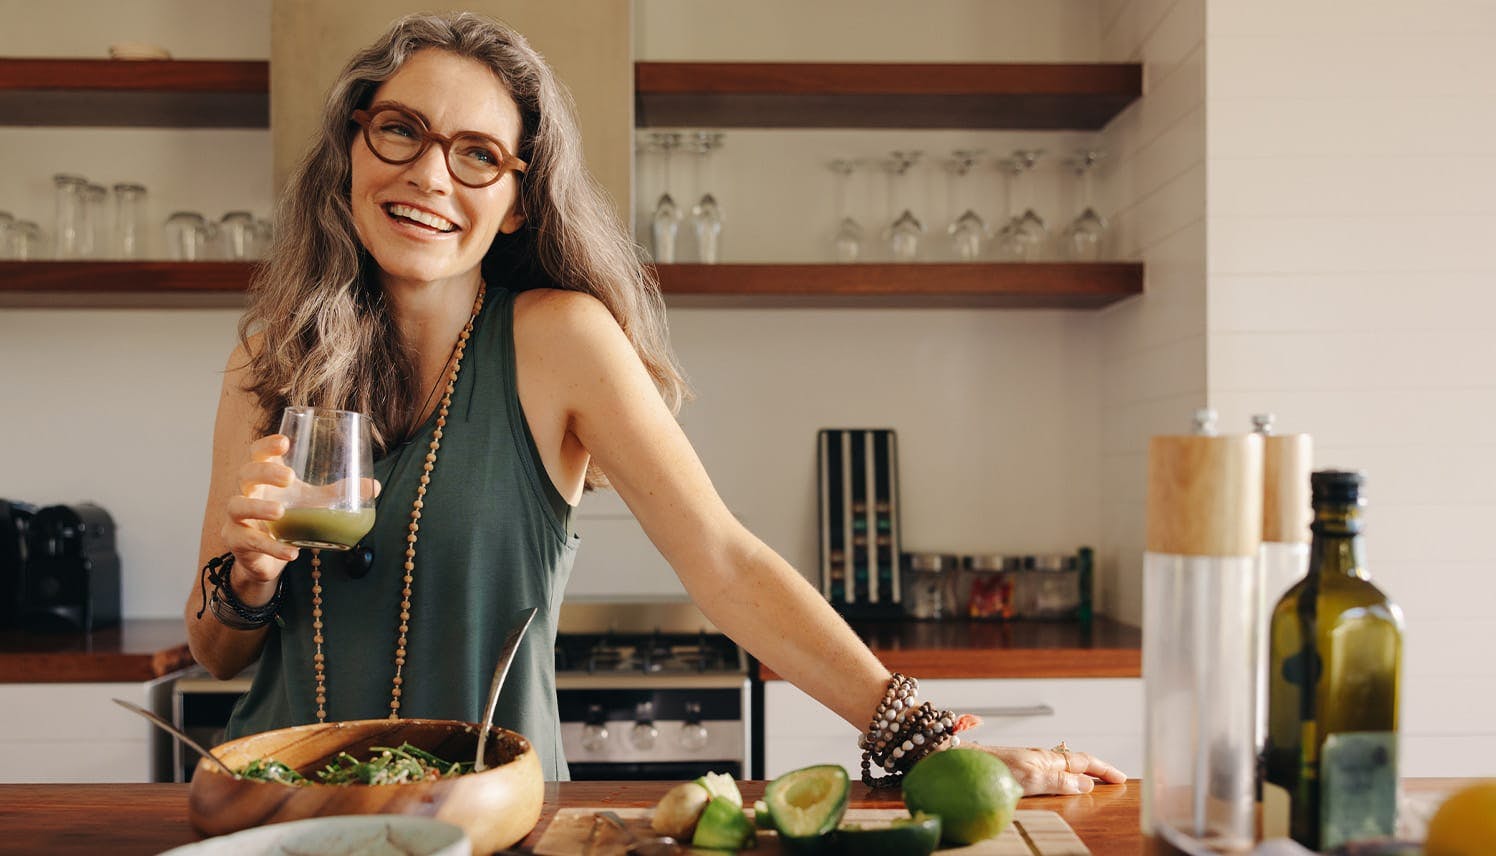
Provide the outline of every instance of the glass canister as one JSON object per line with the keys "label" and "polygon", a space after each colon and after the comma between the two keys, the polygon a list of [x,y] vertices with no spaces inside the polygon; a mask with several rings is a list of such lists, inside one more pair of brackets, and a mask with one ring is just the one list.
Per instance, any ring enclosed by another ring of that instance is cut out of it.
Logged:
{"label": "glass canister", "polygon": [[1142,832],[1186,853],[1237,853],[1251,849],[1255,834],[1256,722],[1254,670],[1257,666],[1256,629],[1262,513],[1262,438],[1255,435],[1214,436],[1208,417],[1197,415],[1197,435],[1153,437],[1149,447],[1143,618],[1143,671],[1145,702]]}
{"label": "glass canister", "polygon": [[88,183],[84,188],[82,198],[79,237],[79,256],[83,258],[97,258],[104,255],[106,243],[104,235],[106,220],[105,207],[108,191],[102,186]]}
{"label": "glass canister", "polygon": [[83,206],[88,182],[84,177],[68,174],[57,174],[53,176],[55,213],[54,256],[61,259],[80,257],[83,243]]}
{"label": "glass canister", "polygon": [[13,215],[8,212],[0,211],[0,260],[10,259],[12,255],[12,232],[15,221]]}
{"label": "glass canister", "polygon": [[956,587],[959,565],[958,557],[951,553],[904,553],[904,564],[902,598],[905,614],[909,617],[921,620],[945,620],[956,616]]}
{"label": "glass canister", "polygon": [[997,554],[973,554],[965,557],[963,564],[963,582],[962,587],[965,615],[970,618],[984,620],[1005,620],[1014,616],[1012,572],[1018,568],[1020,560],[1016,557]]}
{"label": "glass canister", "polygon": [[144,231],[146,187],[136,183],[117,183],[113,188],[115,200],[114,247],[117,256],[122,259],[142,258],[145,254],[145,235]]}

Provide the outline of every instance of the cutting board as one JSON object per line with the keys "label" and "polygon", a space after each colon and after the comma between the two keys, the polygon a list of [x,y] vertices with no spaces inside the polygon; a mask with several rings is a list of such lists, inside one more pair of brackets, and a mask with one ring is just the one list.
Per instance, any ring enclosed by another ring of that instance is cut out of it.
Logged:
{"label": "cutting board", "polygon": [[[940,856],[1089,856],[1090,851],[1065,821],[1052,811],[1018,810],[1012,824],[998,837],[964,847],[938,850]],[[618,856],[624,852],[621,834],[606,823],[600,829],[596,845],[589,854],[587,846],[595,812],[609,807],[560,808],[534,849],[535,856]],[[849,809],[842,823],[875,825],[908,814],[902,809]],[[640,836],[652,835],[649,826],[652,808],[614,808],[615,812]],[[758,829],[758,844],[750,853],[759,856],[777,856],[783,852],[773,831]],[[722,856],[723,851],[701,850],[686,848],[684,853]]]}

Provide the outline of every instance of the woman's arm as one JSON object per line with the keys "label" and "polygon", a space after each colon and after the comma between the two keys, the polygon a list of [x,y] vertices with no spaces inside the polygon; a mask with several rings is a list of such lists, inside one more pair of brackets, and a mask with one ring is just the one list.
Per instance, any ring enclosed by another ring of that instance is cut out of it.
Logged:
{"label": "woman's arm", "polygon": [[521,343],[565,343],[561,350],[529,360],[565,415],[566,427],[592,455],[704,614],[750,653],[862,731],[882,697],[890,674],[840,617],[796,570],[739,523],[722,502],[683,431],[665,405],[632,347],[607,309],[593,298],[570,292],[549,292],[525,303]]}
{"label": "woman's arm", "polygon": [[[245,604],[255,606],[267,603],[274,593],[276,581],[287,560],[296,556],[296,549],[274,541],[255,520],[279,517],[279,504],[245,495],[256,491],[259,483],[285,483],[286,468],[269,461],[285,449],[270,437],[252,445],[254,430],[259,421],[259,407],[244,388],[248,359],[243,349],[237,347],[227,362],[215,424],[210,481],[201,534],[198,564],[184,611],[189,644],[194,659],[220,680],[234,676],[259,656],[268,630],[234,630],[217,621],[210,610],[204,610],[202,567],[211,558],[233,549],[237,559],[229,577],[236,596]],[[212,584],[207,582],[207,598],[212,598]]]}

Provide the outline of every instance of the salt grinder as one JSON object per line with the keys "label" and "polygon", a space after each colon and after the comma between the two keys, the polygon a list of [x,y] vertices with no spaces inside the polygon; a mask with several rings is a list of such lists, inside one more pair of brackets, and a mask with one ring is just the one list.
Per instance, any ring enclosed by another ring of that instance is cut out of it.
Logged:
{"label": "salt grinder", "polygon": [[1158,838],[1185,852],[1229,852],[1251,849],[1254,833],[1257,632],[1261,576],[1259,561],[1263,515],[1263,438],[1257,434],[1215,435],[1213,411],[1197,411],[1194,435],[1152,437],[1149,449],[1146,548],[1144,563],[1143,671],[1145,695],[1145,760],[1142,823],[1143,834]]}

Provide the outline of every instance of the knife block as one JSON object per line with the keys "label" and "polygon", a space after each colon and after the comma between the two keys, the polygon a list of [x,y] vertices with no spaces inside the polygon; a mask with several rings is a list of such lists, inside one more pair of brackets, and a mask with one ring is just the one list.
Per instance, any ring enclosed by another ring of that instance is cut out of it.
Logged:
{"label": "knife block", "polygon": [[823,595],[844,617],[866,619],[895,618],[902,616],[902,553],[900,548],[897,449],[896,434],[892,429],[824,429],[818,432],[820,587]]}

